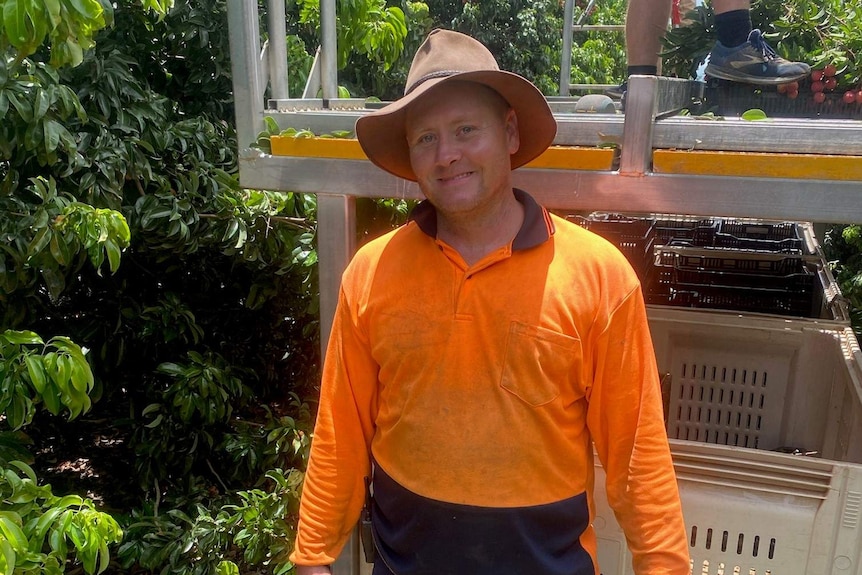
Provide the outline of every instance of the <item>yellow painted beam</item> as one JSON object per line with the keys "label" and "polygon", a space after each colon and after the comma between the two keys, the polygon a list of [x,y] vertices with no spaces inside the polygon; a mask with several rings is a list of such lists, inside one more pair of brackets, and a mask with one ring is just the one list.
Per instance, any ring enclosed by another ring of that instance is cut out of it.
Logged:
{"label": "yellow painted beam", "polygon": [[552,146],[536,158],[524,166],[528,168],[562,169],[575,170],[612,170],[617,150],[613,148],[583,147],[572,146]]}
{"label": "yellow painted beam", "polygon": [[801,154],[689,150],[655,150],[653,154],[653,170],[658,173],[755,177],[767,177],[797,179],[815,179],[849,181],[862,181],[862,157],[815,154]]}
{"label": "yellow painted beam", "polygon": [[308,157],[321,158],[347,159],[354,160],[359,159],[368,160],[356,139],[305,137],[297,138],[290,136],[271,136],[270,140],[272,154],[278,156]]}
{"label": "yellow painted beam", "polygon": [[[356,139],[332,138],[297,138],[290,136],[274,136],[270,137],[272,154],[278,156],[327,158],[354,160],[367,158]],[[578,170],[612,170],[616,151],[610,148],[602,148],[563,146],[551,146],[548,150],[525,166],[531,168],[565,169]]]}

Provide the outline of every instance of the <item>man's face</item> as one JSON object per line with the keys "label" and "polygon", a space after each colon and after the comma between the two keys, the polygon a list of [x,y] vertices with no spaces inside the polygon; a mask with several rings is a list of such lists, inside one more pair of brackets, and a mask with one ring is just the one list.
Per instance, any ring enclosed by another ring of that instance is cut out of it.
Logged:
{"label": "man's face", "polygon": [[511,190],[511,167],[510,156],[518,150],[519,144],[517,117],[501,96],[489,88],[472,82],[452,82],[424,96],[409,109],[406,121],[406,131],[412,167],[421,190],[443,217],[478,215],[496,206]]}

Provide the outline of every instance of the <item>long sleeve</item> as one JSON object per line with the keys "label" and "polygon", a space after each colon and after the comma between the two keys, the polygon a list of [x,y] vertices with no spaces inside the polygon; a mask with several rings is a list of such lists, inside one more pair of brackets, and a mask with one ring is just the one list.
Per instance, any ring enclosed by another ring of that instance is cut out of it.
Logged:
{"label": "long sleeve", "polygon": [[690,569],[685,529],[674,471],[664,428],[660,385],[641,292],[636,288],[610,313],[606,325],[593,342],[593,383],[589,395],[588,423],[600,460],[606,471],[608,500],[626,536],[633,559],[634,572],[640,575],[687,575]]}
{"label": "long sleeve", "polygon": [[370,446],[374,431],[374,414],[376,410],[378,368],[371,357],[367,339],[358,326],[358,320],[341,290],[323,368],[320,403],[310,457],[301,500],[299,526],[291,561],[303,565],[324,565],[332,563],[340,553],[360,515],[365,493],[364,478],[370,475]]}

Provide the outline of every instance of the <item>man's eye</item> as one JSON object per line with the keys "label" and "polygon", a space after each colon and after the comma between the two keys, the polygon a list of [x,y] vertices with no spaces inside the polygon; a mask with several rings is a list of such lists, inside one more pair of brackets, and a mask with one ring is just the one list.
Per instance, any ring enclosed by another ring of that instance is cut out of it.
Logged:
{"label": "man's eye", "polygon": [[460,133],[463,135],[469,134],[475,130],[473,126],[462,126],[460,129]]}
{"label": "man's eye", "polygon": [[420,136],[416,139],[416,144],[419,145],[424,144],[428,144],[434,141],[434,137],[432,134],[428,133],[429,134],[424,134]]}

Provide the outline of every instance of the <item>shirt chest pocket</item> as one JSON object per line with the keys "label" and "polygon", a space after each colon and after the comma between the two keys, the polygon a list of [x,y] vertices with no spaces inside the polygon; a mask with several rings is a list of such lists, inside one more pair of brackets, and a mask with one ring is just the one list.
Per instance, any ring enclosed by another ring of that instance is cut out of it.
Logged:
{"label": "shirt chest pocket", "polygon": [[582,359],[582,346],[579,338],[557,332],[544,328],[512,321],[509,328],[500,386],[535,408],[548,403],[559,397],[562,387],[572,383],[580,368]]}

